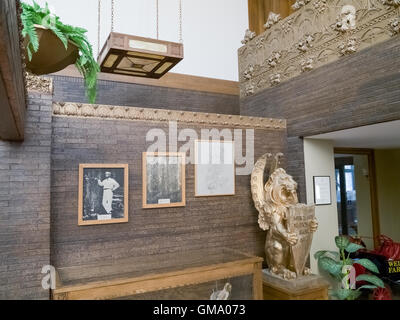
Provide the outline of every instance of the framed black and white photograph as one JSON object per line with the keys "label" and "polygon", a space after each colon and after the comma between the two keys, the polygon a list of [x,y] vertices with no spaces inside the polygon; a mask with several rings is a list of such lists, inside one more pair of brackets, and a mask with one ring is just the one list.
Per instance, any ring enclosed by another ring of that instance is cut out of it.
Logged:
{"label": "framed black and white photograph", "polygon": [[235,195],[235,170],[234,147],[234,141],[219,141],[197,140],[195,142],[195,197],[224,196]]}
{"label": "framed black and white photograph", "polygon": [[314,194],[314,201],[315,205],[328,205],[332,204],[331,195],[331,181],[330,176],[314,176],[313,178]]}
{"label": "framed black and white photograph", "polygon": [[159,152],[157,153],[143,152],[143,208],[155,208],[176,207],[185,206],[185,153],[173,152]]}
{"label": "framed black and white photograph", "polygon": [[79,164],[79,194],[78,225],[90,225],[101,224],[120,223],[128,221],[128,164]]}

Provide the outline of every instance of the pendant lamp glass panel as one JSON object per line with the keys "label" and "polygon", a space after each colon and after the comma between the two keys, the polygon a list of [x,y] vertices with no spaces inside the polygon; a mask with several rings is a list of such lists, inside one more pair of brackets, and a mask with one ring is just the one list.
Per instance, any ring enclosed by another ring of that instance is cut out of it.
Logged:
{"label": "pendant lamp glass panel", "polygon": [[99,62],[102,72],[136,76],[159,79],[183,59],[183,44],[146,38],[111,32],[99,56]]}

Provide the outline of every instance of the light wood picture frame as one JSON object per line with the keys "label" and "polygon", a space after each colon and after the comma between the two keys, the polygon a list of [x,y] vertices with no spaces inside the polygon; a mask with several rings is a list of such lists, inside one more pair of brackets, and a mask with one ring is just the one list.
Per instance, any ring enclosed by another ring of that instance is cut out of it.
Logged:
{"label": "light wood picture frame", "polygon": [[[195,197],[235,196],[236,192],[236,176],[235,172],[236,168],[235,163],[235,145],[234,141],[219,141],[199,140],[195,140]],[[220,155],[224,153],[224,158],[219,160],[224,163],[212,163],[211,159],[214,155],[207,155],[207,157],[211,163],[205,162],[200,159],[201,155],[199,151],[199,145],[203,143],[203,147],[208,149],[213,148],[212,144],[216,144],[213,147],[218,148],[224,147],[220,152]],[[230,145],[231,151],[231,159],[226,161],[225,156],[225,146]]]}
{"label": "light wood picture frame", "polygon": [[142,157],[142,183],[143,187],[142,194],[142,208],[146,209],[176,207],[183,207],[186,205],[185,164],[186,154],[181,152],[143,152]]}
{"label": "light wood picture frame", "polygon": [[128,222],[129,204],[129,168],[128,164],[79,164],[79,181],[78,204],[78,225],[81,226],[105,224],[123,223]]}

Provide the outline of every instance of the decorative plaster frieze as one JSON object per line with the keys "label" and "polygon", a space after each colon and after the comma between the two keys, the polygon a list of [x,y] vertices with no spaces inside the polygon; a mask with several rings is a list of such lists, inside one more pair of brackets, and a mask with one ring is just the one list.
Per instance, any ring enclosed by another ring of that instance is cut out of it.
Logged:
{"label": "decorative plaster frieze", "polygon": [[210,113],[204,113],[184,111],[157,109],[119,106],[72,103],[60,103],[53,103],[53,115],[58,116],[105,119],[114,120],[143,121],[165,122],[174,121],[192,124],[204,125],[240,127],[245,127],[257,129],[286,129],[286,120],[266,118],[240,116],[238,115],[229,115]]}
{"label": "decorative plaster frieze", "polygon": [[[245,45],[238,50],[239,58],[239,76],[241,97],[251,95],[300,75],[305,71],[309,71],[338,60],[343,56],[356,52],[386,40],[400,33],[399,16],[400,0],[311,0],[295,2],[300,6],[298,10],[284,19],[277,22],[264,32],[253,39],[249,38]],[[246,72],[251,64],[253,71],[250,79]]]}
{"label": "decorative plaster frieze", "polygon": [[26,85],[28,91],[38,92],[44,94],[52,94],[53,92],[53,86],[52,79],[50,78],[40,77],[27,72],[25,73]]}

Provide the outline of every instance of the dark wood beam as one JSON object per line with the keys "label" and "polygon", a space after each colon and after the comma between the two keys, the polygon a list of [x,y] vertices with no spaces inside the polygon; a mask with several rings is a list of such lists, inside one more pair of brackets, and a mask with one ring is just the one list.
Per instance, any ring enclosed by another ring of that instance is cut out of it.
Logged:
{"label": "dark wood beam", "polygon": [[26,106],[25,93],[24,70],[22,64],[20,44],[21,37],[20,37],[18,12],[19,8],[19,1],[11,0],[1,0],[0,3],[0,115],[0,139],[5,140],[23,140],[24,136],[24,123]]}

